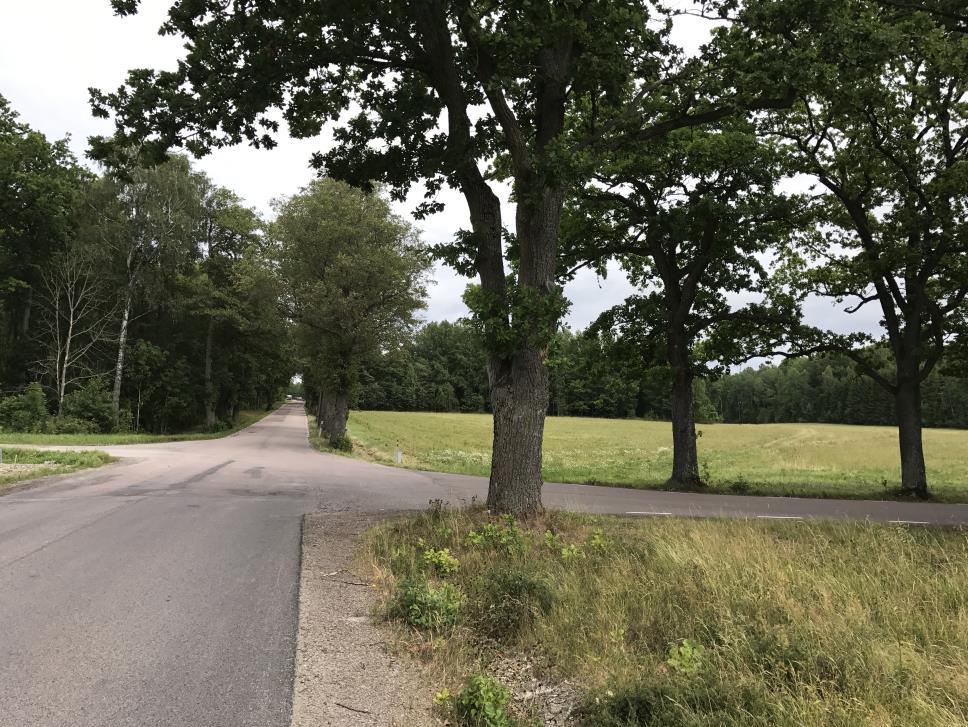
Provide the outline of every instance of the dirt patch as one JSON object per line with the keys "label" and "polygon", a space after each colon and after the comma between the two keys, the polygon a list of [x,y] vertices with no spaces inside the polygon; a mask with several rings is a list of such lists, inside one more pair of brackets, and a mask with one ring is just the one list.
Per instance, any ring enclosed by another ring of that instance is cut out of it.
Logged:
{"label": "dirt patch", "polygon": [[420,727],[442,724],[431,715],[432,693],[420,679],[416,666],[403,657],[388,655],[384,645],[386,636],[372,620],[376,591],[353,570],[353,561],[361,533],[378,521],[379,517],[355,513],[317,513],[305,516],[303,528],[298,637],[294,686],[292,727],[349,726],[366,725]]}
{"label": "dirt patch", "polygon": [[15,475],[19,476],[24,475],[36,470],[48,468],[55,463],[35,463],[31,464],[11,463],[0,464],[0,477],[11,475]]}

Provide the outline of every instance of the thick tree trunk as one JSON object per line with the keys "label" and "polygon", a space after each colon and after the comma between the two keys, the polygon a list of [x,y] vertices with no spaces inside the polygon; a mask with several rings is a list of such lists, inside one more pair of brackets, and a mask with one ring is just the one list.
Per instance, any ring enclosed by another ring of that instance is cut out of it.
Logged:
{"label": "thick tree trunk", "polygon": [[124,363],[124,356],[132,302],[132,291],[130,285],[126,295],[119,333],[118,344],[118,349],[112,395],[112,409],[114,424],[118,425],[120,409],[120,397]]}
{"label": "thick tree trunk", "polygon": [[673,461],[672,474],[667,484],[690,489],[702,486],[699,470],[693,396],[693,376],[688,364],[674,366],[671,396],[671,409],[673,444]]}
{"label": "thick tree trunk", "polygon": [[898,426],[901,467],[901,491],[905,494],[921,498],[928,497],[928,489],[922,439],[922,417],[920,384],[916,381],[898,381],[895,397],[895,403]]}
{"label": "thick tree trunk", "polygon": [[204,382],[206,426],[209,430],[214,429],[216,423],[215,398],[215,394],[212,379],[212,367],[213,345],[215,326],[215,319],[211,318],[207,329],[204,368]]}
{"label": "thick tree trunk", "polygon": [[493,430],[492,460],[487,501],[488,508],[495,512],[510,513],[520,517],[532,516],[541,510],[542,466],[542,450],[544,423],[548,400],[548,373],[540,352],[532,347],[520,349],[510,362],[494,357],[489,364],[491,379],[491,401],[494,421]]}
{"label": "thick tree trunk", "polygon": [[349,409],[349,394],[345,391],[327,392],[321,396],[321,404],[322,418],[320,424],[320,432],[330,447],[335,448],[341,448],[345,441]]}

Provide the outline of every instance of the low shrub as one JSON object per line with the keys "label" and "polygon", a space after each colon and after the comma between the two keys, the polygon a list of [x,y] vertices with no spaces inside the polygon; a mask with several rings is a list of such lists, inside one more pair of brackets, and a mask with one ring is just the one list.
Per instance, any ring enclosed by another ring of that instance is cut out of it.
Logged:
{"label": "low shrub", "polygon": [[499,641],[510,641],[532,625],[540,615],[549,613],[555,601],[554,592],[547,582],[521,567],[497,566],[484,573],[474,595],[473,605],[475,617],[473,621],[475,628],[486,635]]}
{"label": "low shrub", "polygon": [[400,583],[388,610],[389,617],[401,619],[413,627],[428,630],[440,630],[457,624],[463,602],[463,596],[459,588],[449,583],[433,586],[424,578],[410,578]]}
{"label": "low shrub", "polygon": [[69,393],[65,396],[61,406],[61,414],[67,416],[93,422],[99,432],[111,432],[114,426],[114,420],[111,394],[102,378],[94,378],[83,386]]}
{"label": "low shrub", "polygon": [[45,434],[87,434],[96,433],[98,429],[97,425],[93,422],[72,416],[61,415],[49,418],[46,422],[43,429]]}
{"label": "low shrub", "polygon": [[0,429],[4,429],[17,432],[41,432],[48,417],[46,396],[40,384],[35,382],[29,385],[22,394],[0,398]]}
{"label": "low shrub", "polygon": [[511,692],[494,678],[486,675],[475,675],[468,678],[460,692],[444,702],[451,709],[460,727],[511,727],[517,723],[509,711],[508,707],[511,699]]}
{"label": "low shrub", "polygon": [[524,535],[512,516],[506,515],[501,517],[500,522],[496,523],[487,523],[469,533],[467,537],[468,543],[478,547],[504,550],[509,554],[519,554],[524,553],[527,547]]}
{"label": "low shrub", "polygon": [[457,571],[459,567],[459,562],[457,558],[453,556],[448,548],[442,548],[438,549],[428,548],[423,552],[422,559],[424,566],[439,576],[444,577],[451,575]]}

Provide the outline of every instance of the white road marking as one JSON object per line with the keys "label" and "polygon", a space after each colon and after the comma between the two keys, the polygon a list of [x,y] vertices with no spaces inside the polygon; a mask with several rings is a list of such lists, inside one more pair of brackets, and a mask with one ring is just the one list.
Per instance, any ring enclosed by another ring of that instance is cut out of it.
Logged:
{"label": "white road marking", "polygon": [[757,515],[756,517],[759,519],[781,519],[800,520],[804,518],[797,516],[791,516],[769,515]]}
{"label": "white road marking", "polygon": [[629,511],[624,514],[631,515],[642,515],[665,516],[672,516],[673,513],[669,512],[640,511]]}
{"label": "white road marking", "polygon": [[889,523],[896,524],[911,524],[926,525],[931,523],[928,521],[923,521],[901,520],[890,520]]}

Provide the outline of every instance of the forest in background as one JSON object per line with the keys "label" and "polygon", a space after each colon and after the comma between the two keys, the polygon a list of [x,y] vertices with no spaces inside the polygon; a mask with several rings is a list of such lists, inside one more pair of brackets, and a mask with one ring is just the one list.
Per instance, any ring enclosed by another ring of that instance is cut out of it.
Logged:
{"label": "forest in background", "polygon": [[212,431],[232,425],[242,409],[270,407],[293,375],[287,320],[279,307],[279,281],[267,247],[264,221],[231,191],[216,185],[180,155],[153,169],[136,168],[126,175],[95,174],[79,164],[63,140],[52,142],[22,122],[6,100],[0,97],[0,429],[57,433],[145,431],[163,433],[199,427]]}
{"label": "forest in background", "polygon": [[[882,425],[897,425],[892,398],[869,377],[858,372],[855,364],[843,355],[829,354],[784,360],[779,365],[765,364],[694,382],[697,420],[702,422],[751,423],[807,422]],[[375,356],[364,366],[354,409],[375,410],[460,412],[488,412],[485,354],[472,325],[461,322],[431,322],[418,329],[404,344]],[[554,337],[549,355],[551,386],[549,415],[669,420],[671,414],[670,371],[663,365],[646,366],[641,359],[621,357],[591,331],[561,331]],[[923,386],[925,426],[968,428],[968,379],[945,373],[944,366],[929,376]],[[890,365],[886,354],[881,355],[885,369]]]}

